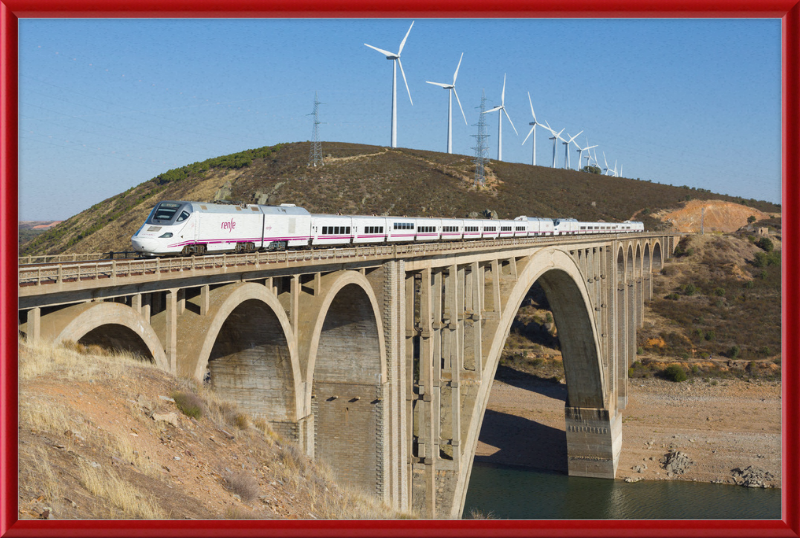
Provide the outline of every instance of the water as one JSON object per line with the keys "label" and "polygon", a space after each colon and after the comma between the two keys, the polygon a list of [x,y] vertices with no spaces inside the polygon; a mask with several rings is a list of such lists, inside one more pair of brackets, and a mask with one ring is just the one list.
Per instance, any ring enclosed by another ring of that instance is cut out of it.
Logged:
{"label": "water", "polygon": [[571,477],[558,473],[535,471],[523,468],[474,463],[463,513],[464,518],[470,518],[470,510],[475,509],[499,519],[781,519],[781,489],[748,488],[730,485],[675,481],[642,481],[635,483],[626,483],[620,480],[611,480]]}

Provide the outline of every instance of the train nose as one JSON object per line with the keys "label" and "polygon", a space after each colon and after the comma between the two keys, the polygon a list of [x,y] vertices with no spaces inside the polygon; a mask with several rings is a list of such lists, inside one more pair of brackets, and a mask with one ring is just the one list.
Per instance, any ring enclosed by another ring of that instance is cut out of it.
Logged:
{"label": "train nose", "polygon": [[132,246],[134,251],[145,253],[152,252],[154,251],[156,242],[152,239],[141,238],[134,236],[132,239]]}

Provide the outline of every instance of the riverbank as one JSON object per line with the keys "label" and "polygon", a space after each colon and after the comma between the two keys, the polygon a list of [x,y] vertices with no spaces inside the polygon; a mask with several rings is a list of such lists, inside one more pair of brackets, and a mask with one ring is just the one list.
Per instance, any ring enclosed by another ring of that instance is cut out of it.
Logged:
{"label": "riverbank", "polygon": [[[778,382],[727,380],[674,383],[659,379],[629,379],[628,387],[629,397],[628,406],[623,412],[623,445],[616,479],[677,480],[735,484],[732,470],[753,467],[770,473],[772,479],[766,482],[771,487],[781,487],[781,386]],[[495,379],[475,456],[475,462],[522,466],[567,473],[564,407],[567,386],[520,373]],[[668,474],[661,461],[670,450],[684,452],[691,462],[683,474]]]}

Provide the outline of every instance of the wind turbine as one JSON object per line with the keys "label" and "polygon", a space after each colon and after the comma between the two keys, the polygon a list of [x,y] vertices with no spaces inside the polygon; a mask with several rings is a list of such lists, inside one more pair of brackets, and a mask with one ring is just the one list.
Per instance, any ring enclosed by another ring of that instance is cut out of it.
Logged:
{"label": "wind turbine", "polygon": [[[565,146],[565,169],[571,169],[570,160],[568,151],[570,143],[573,143],[575,138],[580,135],[584,131],[580,131],[577,135],[573,136],[567,141],[562,142]],[[567,136],[571,136],[568,133]]]}
{"label": "wind turbine", "polygon": [[498,161],[502,161],[502,116],[504,112],[516,134],[518,134],[510,118],[505,109],[504,104],[505,85],[506,81],[506,75],[504,75],[504,81],[501,99],[501,105],[493,108],[482,113],[488,113],[496,111],[500,111],[499,113],[498,140]]}
{"label": "wind turbine", "polygon": [[398,51],[396,54],[378,48],[365,43],[366,46],[375,50],[385,55],[387,59],[393,61],[392,103],[391,136],[391,147],[396,147],[396,118],[397,114],[396,107],[396,72],[397,64],[399,64],[412,106],[413,104],[400,58],[401,53],[405,44],[414,22],[413,20],[408,31],[401,43]]}
{"label": "wind turbine", "polygon": [[555,136],[548,138],[554,141],[553,152],[553,163],[552,167],[555,168],[556,164],[556,154],[557,144],[559,139],[563,141],[564,139],[559,136],[564,130],[563,128],[558,134],[550,127],[548,122],[545,120],[545,127]]}
{"label": "wind turbine", "polygon": [[532,157],[532,165],[536,165],[536,126],[541,124],[537,121],[530,96],[529,91],[528,93],[529,101],[533,118],[534,121],[529,123],[532,127],[522,144],[522,146],[531,134],[533,134]]}
{"label": "wind turbine", "polygon": [[620,164],[620,168],[619,175],[621,178],[622,174],[623,166],[624,165]]}
{"label": "wind turbine", "polygon": [[608,166],[607,160],[604,152],[603,152],[605,167],[605,174],[603,175],[610,175],[610,169]]}
{"label": "wind turbine", "polygon": [[[578,167],[580,170],[580,164],[583,157],[582,156],[583,152],[593,148],[597,147],[597,145],[593,146],[588,146],[584,148],[581,148],[576,142],[575,144],[578,149],[576,151],[580,152],[579,153]],[[589,165],[590,154],[588,154],[586,158],[587,158],[587,168]],[[588,139],[587,141],[587,146],[588,144]]]}
{"label": "wind turbine", "polygon": [[456,70],[454,76],[452,84],[446,84],[427,81],[427,83],[439,86],[449,91],[448,106],[448,120],[447,143],[447,153],[452,154],[452,94],[455,93],[463,117],[466,125],[468,125],[463,110],[460,100],[455,89],[455,85],[461,62],[463,58],[463,53],[462,53]]}

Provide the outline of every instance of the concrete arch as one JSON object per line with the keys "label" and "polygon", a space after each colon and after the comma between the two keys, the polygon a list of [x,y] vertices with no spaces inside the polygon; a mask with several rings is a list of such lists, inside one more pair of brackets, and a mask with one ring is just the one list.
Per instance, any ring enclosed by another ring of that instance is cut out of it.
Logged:
{"label": "concrete arch", "polygon": [[653,271],[660,271],[663,267],[663,256],[661,242],[658,240],[654,240],[653,243],[652,259],[652,263]]}
{"label": "concrete arch", "polygon": [[[208,314],[180,324],[179,350],[185,361],[182,370],[198,380],[204,379],[208,370],[213,388],[225,398],[234,401],[251,414],[265,418],[283,435],[292,438],[297,438],[297,421],[301,418],[302,402],[301,378],[296,342],[288,317],[277,297],[265,286],[254,283],[242,283],[221,287],[210,292],[210,306]],[[204,338],[198,339],[197,334],[205,334]]]}
{"label": "concrete arch", "polygon": [[568,395],[568,406],[602,409],[606,406],[607,395],[602,362],[600,341],[588,288],[576,260],[555,246],[535,252],[519,276],[516,284],[510,293],[498,324],[492,335],[492,343],[486,359],[485,374],[482,379],[471,414],[465,440],[465,462],[456,485],[452,516],[457,517],[463,507],[468,482],[480,430],[500,356],[513,321],[529,288],[538,281],[542,284],[552,309],[562,342]]}
{"label": "concrete arch", "polygon": [[58,343],[69,341],[100,345],[107,348],[130,351],[148,357],[161,369],[169,371],[168,362],[161,342],[150,324],[132,308],[119,303],[103,302],[89,302],[68,307],[42,317],[41,324],[42,338]]}
{"label": "concrete arch", "polygon": [[382,323],[377,299],[368,280],[360,272],[348,271],[329,276],[323,287],[325,291],[314,326],[310,343],[306,379],[314,398],[310,405],[313,413],[314,433],[313,456],[327,463],[339,479],[366,492],[381,495],[385,464],[382,435],[385,420],[386,356]]}
{"label": "concrete arch", "polygon": [[[333,276],[334,280],[325,283],[325,295],[319,308],[316,319],[313,324],[312,334],[309,347],[305,381],[311,386],[315,378],[320,345],[320,341],[328,314],[334,301],[345,287],[351,286],[352,291],[358,290],[368,302],[375,322],[375,331],[379,348],[381,383],[386,381],[386,354],[385,350],[383,326],[377,299],[370,283],[359,271],[345,271]],[[311,393],[307,395],[310,404]]]}

